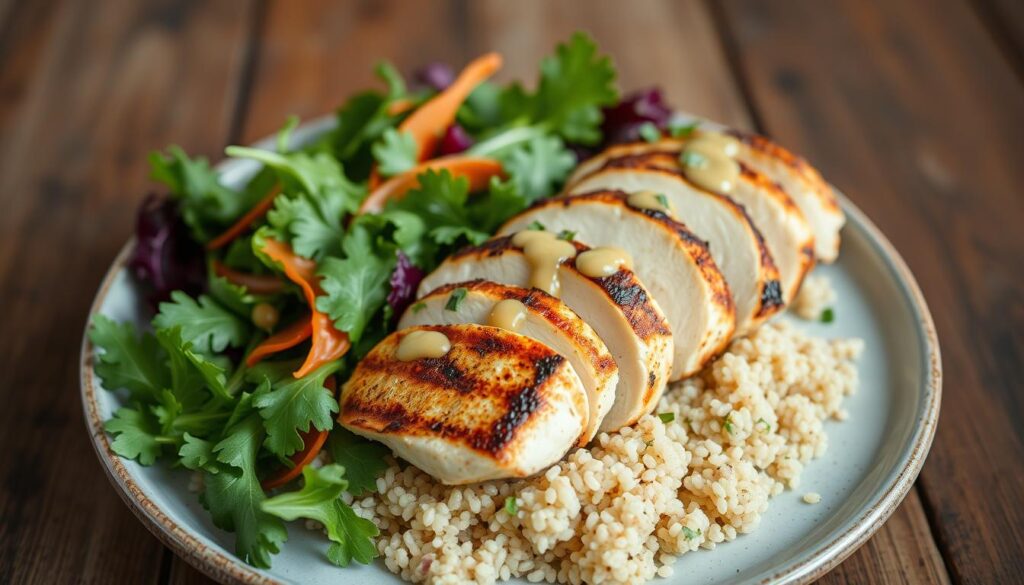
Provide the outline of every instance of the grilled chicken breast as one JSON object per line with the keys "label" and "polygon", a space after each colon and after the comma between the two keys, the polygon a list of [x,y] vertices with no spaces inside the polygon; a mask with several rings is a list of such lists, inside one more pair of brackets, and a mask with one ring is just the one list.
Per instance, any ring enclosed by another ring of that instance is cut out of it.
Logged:
{"label": "grilled chicken breast", "polygon": [[[493,325],[489,320],[496,306],[503,300],[519,301],[525,310],[516,332],[540,341],[567,358],[581,380],[588,394],[589,410],[589,424],[580,437],[580,444],[585,445],[593,438],[615,399],[615,388],[619,378],[615,361],[604,343],[589,325],[560,300],[537,289],[528,289],[481,280],[449,284],[434,290],[405,311],[398,324],[399,329],[420,325],[440,325],[466,323]],[[449,305],[453,290],[463,289],[467,292],[454,310]]]}
{"label": "grilled chicken breast", "polygon": [[[624,268],[605,278],[589,278],[577,270],[574,259],[563,262],[558,271],[561,287],[561,300],[595,330],[613,356],[619,371],[614,403],[599,427],[600,431],[614,431],[631,424],[654,408],[664,389],[671,369],[673,350],[673,339],[669,325],[662,311],[632,271]],[[463,282],[477,278],[518,286],[528,286],[531,268],[522,250],[513,244],[510,237],[498,237],[479,246],[464,248],[447,259],[422,281],[418,291],[421,296],[445,284]],[[574,241],[578,253],[587,250],[585,245]]]}
{"label": "grilled chicken breast", "polygon": [[509,220],[497,233],[504,235],[516,233],[537,221],[551,231],[570,230],[581,240],[593,246],[615,246],[632,254],[635,272],[665,312],[674,337],[675,349],[671,380],[676,380],[697,372],[729,342],[735,330],[735,310],[729,288],[705,244],[684,226],[660,212],[631,207],[622,191],[596,191],[540,202]]}
{"label": "grilled chicken breast", "polygon": [[619,189],[630,193],[649,191],[665,195],[670,203],[674,217],[685,224],[696,236],[707,242],[711,255],[724,276],[735,303],[736,333],[742,335],[752,330],[784,307],[778,270],[759,230],[753,224],[743,208],[728,198],[696,187],[684,179],[679,171],[662,168],[621,168],[613,167],[599,170],[568,187],[566,193],[579,194],[605,189]]}
{"label": "grilled chicken breast", "polygon": [[[342,390],[340,423],[352,432],[384,443],[398,455],[446,484],[464,484],[494,479],[530,476],[558,461],[575,443],[588,424],[587,394],[579,378],[564,357],[538,341],[504,329],[468,324],[411,328],[394,332],[379,343],[359,364]],[[418,330],[440,331],[450,340],[451,348],[444,357],[402,361],[395,357],[402,337]]]}
{"label": "grilled chicken breast", "polygon": [[[726,128],[724,132],[739,139],[743,146],[736,156],[737,160],[746,167],[763,175],[771,182],[775,183],[788,195],[803,214],[813,232],[815,258],[820,262],[831,263],[837,258],[840,244],[840,231],[845,222],[845,216],[830,185],[825,181],[817,170],[805,160],[765,137]],[[601,168],[611,159],[659,151],[682,152],[684,141],[676,139],[665,139],[654,143],[641,142],[617,145],[611,147],[578,165],[566,183],[570,185]]]}

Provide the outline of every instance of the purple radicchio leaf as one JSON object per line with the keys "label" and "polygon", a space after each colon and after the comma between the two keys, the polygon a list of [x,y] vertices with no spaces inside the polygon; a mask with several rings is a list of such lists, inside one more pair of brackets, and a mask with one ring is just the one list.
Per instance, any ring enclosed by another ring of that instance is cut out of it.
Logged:
{"label": "purple radicchio leaf", "polygon": [[447,64],[439,62],[433,62],[425,65],[414,71],[412,77],[413,86],[417,88],[428,88],[438,92],[442,91],[452,84],[455,78],[455,73],[451,66]]}
{"label": "purple radicchio leaf", "polygon": [[387,297],[387,303],[392,309],[396,320],[414,300],[417,288],[425,275],[424,271],[414,265],[402,251],[397,251],[397,263],[389,281],[391,289]]}
{"label": "purple radicchio leaf", "polygon": [[135,244],[128,262],[128,267],[132,275],[146,287],[148,304],[155,310],[159,303],[168,300],[172,291],[181,290],[191,295],[199,294],[205,287],[205,269],[203,248],[191,239],[187,229],[178,212],[177,205],[169,198],[151,194],[144,200],[137,213],[135,232]]}
{"label": "purple radicchio leaf", "polygon": [[602,125],[602,130],[605,145],[640,140],[640,128],[646,123],[652,123],[660,129],[665,130],[672,115],[672,109],[665,103],[660,88],[649,88],[632,93],[625,97],[616,105],[603,110],[604,119]]}
{"label": "purple radicchio leaf", "polygon": [[467,150],[473,145],[474,141],[464,129],[457,123],[449,126],[443,136],[439,146],[439,155],[443,156],[461,153]]}

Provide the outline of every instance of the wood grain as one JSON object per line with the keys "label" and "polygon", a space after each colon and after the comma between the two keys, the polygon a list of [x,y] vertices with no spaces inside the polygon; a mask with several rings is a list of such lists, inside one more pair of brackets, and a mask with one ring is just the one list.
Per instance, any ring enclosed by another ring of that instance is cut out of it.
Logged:
{"label": "wood grain", "polygon": [[922,502],[954,582],[1017,583],[1024,572],[1024,464],[1024,437],[1022,431],[1024,372],[1024,279],[1020,278],[1024,244],[1019,224],[1024,215],[1020,186],[1024,181],[1020,155],[1024,150],[1024,88],[969,5],[951,0],[920,2],[790,2],[784,4],[731,0],[724,4],[726,27],[767,131],[806,153],[877,222],[909,262],[927,296],[941,339],[945,374],[943,412],[934,446],[919,482]]}
{"label": "wood grain", "polygon": [[155,583],[165,551],[125,507],[105,477],[86,436],[78,394],[77,354],[91,297],[113,255],[131,231],[134,207],[149,188],[145,160],[148,151],[178,139],[194,150],[215,155],[225,140],[241,58],[237,48],[245,32],[246,5],[237,3],[141,3],[125,0],[105,2],[101,10],[89,2],[17,2],[2,31],[0,60],[0,254],[0,304],[5,310],[0,356],[5,402],[14,402],[0,410],[0,583]]}

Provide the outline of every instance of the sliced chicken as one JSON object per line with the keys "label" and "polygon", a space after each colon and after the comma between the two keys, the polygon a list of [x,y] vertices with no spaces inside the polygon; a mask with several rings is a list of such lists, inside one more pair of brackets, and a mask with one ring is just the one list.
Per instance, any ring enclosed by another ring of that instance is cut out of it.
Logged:
{"label": "sliced chicken", "polygon": [[[783,305],[789,303],[797,293],[814,263],[814,236],[803,214],[793,201],[774,183],[758,172],[739,164],[740,174],[732,191],[727,198],[740,205],[761,234],[777,269]],[[625,189],[620,180],[636,181],[637,172],[647,170],[674,174],[693,191],[712,193],[691,182],[682,171],[678,155],[674,153],[651,152],[640,155],[633,155],[610,160],[591,176],[602,176],[601,185],[608,189]],[[596,185],[586,177],[571,187],[571,193],[579,193]],[[700,226],[695,219],[680,213],[681,220],[693,225],[694,232],[700,234]],[[714,248],[715,242],[709,239]]]}
{"label": "sliced chicken", "polygon": [[[558,275],[561,285],[561,300],[593,328],[612,354],[619,371],[614,403],[599,427],[601,431],[614,431],[631,424],[654,408],[666,385],[672,365],[673,339],[667,320],[658,305],[632,271],[624,268],[607,277],[593,278],[586,276],[576,269],[574,259],[560,264]],[[478,246],[465,248],[449,257],[420,283],[419,292],[421,296],[445,284],[462,282],[478,278],[516,286],[529,286],[531,268],[522,249],[514,245],[511,237],[499,237]],[[589,248],[575,241],[577,252],[584,252]]]}
{"label": "sliced chicken", "polygon": [[[464,484],[502,478],[527,477],[557,462],[575,443],[588,423],[587,391],[566,358],[540,342],[504,329],[470,324],[441,326],[419,327],[397,331],[382,340],[359,364],[342,390],[340,424],[355,433],[384,443],[398,455],[446,484]],[[441,357],[402,361],[397,354],[403,337],[419,331],[435,331],[446,335],[451,349]]]}
{"label": "sliced chicken", "polygon": [[671,380],[676,380],[695,373],[720,352],[732,337],[735,327],[735,310],[729,288],[705,244],[685,227],[663,213],[631,207],[624,192],[596,191],[578,195],[541,201],[508,221],[497,233],[504,235],[515,233],[537,222],[553,233],[563,230],[575,232],[578,239],[593,246],[613,246],[623,249],[632,256],[634,271],[666,313],[674,338],[675,348]]}
{"label": "sliced chicken", "polygon": [[567,193],[576,194],[605,189],[619,189],[631,193],[647,191],[664,195],[670,204],[670,213],[700,238],[706,241],[711,254],[726,280],[735,304],[737,334],[746,334],[783,308],[782,292],[779,280],[779,273],[760,233],[750,220],[743,208],[730,199],[692,186],[676,171],[665,169],[631,169],[609,168],[593,173],[568,188]]}
{"label": "sliced chicken", "polygon": [[[522,312],[514,317],[516,332],[540,341],[567,358],[587,390],[589,405],[589,424],[580,438],[580,444],[584,445],[592,439],[615,400],[615,388],[619,378],[615,361],[605,344],[588,324],[559,299],[536,289],[530,289],[480,280],[444,285],[423,297],[405,312],[398,324],[399,329],[420,325],[440,325],[466,323],[501,326],[494,322],[496,313],[506,306],[517,308]],[[453,293],[460,289],[465,290],[465,295],[454,307],[449,304]],[[512,301],[512,305],[501,305],[502,301]]]}
{"label": "sliced chicken", "polygon": [[740,161],[748,167],[766,176],[769,180],[778,184],[789,195],[804,214],[813,231],[815,256],[822,262],[831,263],[838,257],[840,243],[840,231],[845,223],[845,216],[831,187],[822,177],[819,172],[804,159],[762,136],[734,131],[729,131],[746,146],[741,152]]}
{"label": "sliced chicken", "polygon": [[[814,167],[805,160],[765,137],[726,128],[724,132],[738,138],[743,146],[736,155],[737,160],[748,168],[762,174],[770,181],[778,184],[784,192],[790,196],[810,226],[814,237],[814,250],[817,261],[832,263],[838,255],[840,243],[840,231],[845,223],[845,216],[831,187]],[[682,150],[684,141],[676,139],[666,139],[653,143],[643,142],[615,145],[578,165],[566,184],[571,185],[605,165],[611,159],[657,151],[678,153]]]}

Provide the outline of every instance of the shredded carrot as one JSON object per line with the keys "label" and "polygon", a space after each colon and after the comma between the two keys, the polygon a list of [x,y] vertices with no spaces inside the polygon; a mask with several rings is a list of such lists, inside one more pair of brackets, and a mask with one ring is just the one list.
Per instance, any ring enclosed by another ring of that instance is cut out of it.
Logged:
{"label": "shredded carrot", "polygon": [[262,251],[275,261],[282,264],[286,276],[301,288],[311,312],[310,320],[312,344],[306,359],[300,368],[292,374],[296,378],[300,378],[327,363],[340,358],[350,347],[350,342],[347,334],[336,329],[329,316],[316,309],[316,297],[322,294],[316,273],[316,262],[296,255],[288,244],[267,237]]}
{"label": "shredded carrot", "polygon": [[[261,481],[262,490],[268,490],[285,485],[300,475],[304,467],[316,459],[327,439],[330,431],[321,431],[311,426],[308,431],[300,433],[303,441],[303,448],[294,454],[290,458],[293,465],[280,470]],[[336,383],[333,376],[329,376],[326,380],[324,386],[334,394],[336,393]]]}
{"label": "shredded carrot", "polygon": [[413,108],[416,104],[413,100],[406,98],[400,98],[388,104],[387,111],[388,115],[396,116],[406,112]]}
{"label": "shredded carrot", "polygon": [[243,233],[255,222],[263,217],[270,209],[273,205],[274,200],[280,192],[280,186],[276,184],[266,196],[265,196],[231,226],[222,233],[207,243],[207,250],[215,250],[223,247],[238,237]]}
{"label": "shredded carrot", "polygon": [[448,170],[454,177],[465,177],[469,179],[470,191],[478,191],[487,187],[491,178],[504,175],[503,167],[499,161],[493,159],[460,155],[453,155],[427,161],[406,172],[391,178],[380,185],[370,193],[360,206],[358,214],[380,212],[389,200],[400,198],[411,189],[418,187],[418,175],[428,170]]}
{"label": "shredded carrot", "polygon": [[264,340],[253,349],[246,358],[246,364],[250,367],[254,366],[268,356],[291,348],[310,338],[312,334],[312,324],[309,318],[303,317]]}
{"label": "shredded carrot", "polygon": [[[411,133],[417,144],[417,162],[423,162],[432,156],[445,131],[454,121],[459,108],[475,87],[495,73],[502,66],[502,57],[496,53],[488,53],[471,61],[460,73],[451,85],[430,99],[410,114],[398,127],[398,131]],[[369,187],[372,191],[382,184],[379,175],[374,166],[369,181]]]}
{"label": "shredded carrot", "polygon": [[233,269],[214,259],[212,263],[214,273],[231,283],[236,285],[245,287],[247,291],[256,294],[275,294],[284,290],[285,284],[281,279],[276,276],[266,275],[259,275],[244,273]]}

